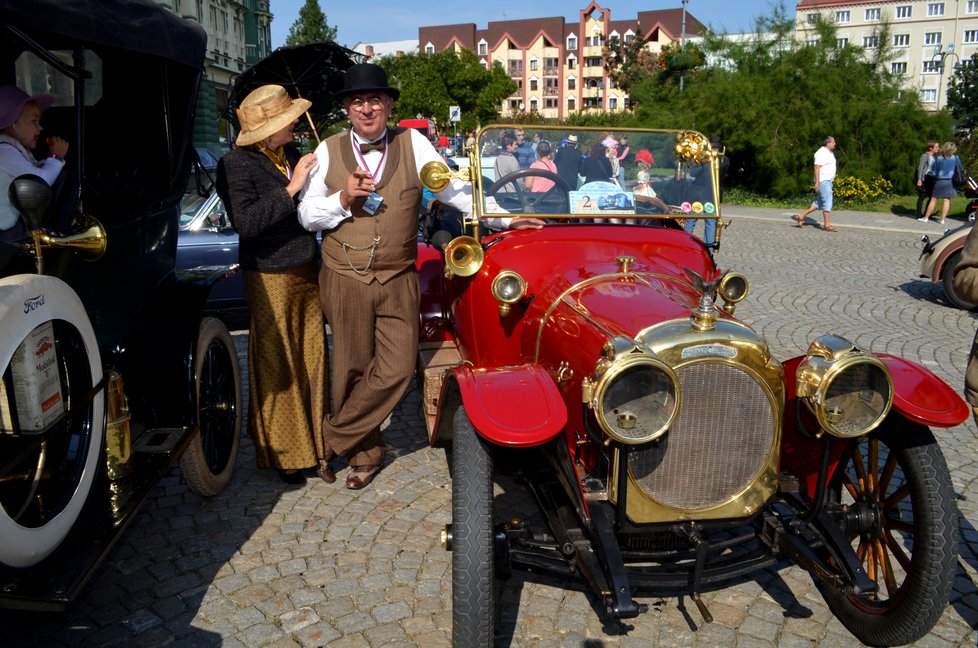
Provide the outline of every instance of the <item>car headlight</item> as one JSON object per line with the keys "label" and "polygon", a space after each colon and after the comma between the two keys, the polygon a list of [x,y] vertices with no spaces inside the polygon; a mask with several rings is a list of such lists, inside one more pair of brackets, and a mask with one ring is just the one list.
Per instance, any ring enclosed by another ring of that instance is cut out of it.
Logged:
{"label": "car headlight", "polygon": [[509,313],[512,305],[522,299],[526,292],[527,287],[527,283],[517,272],[510,270],[502,270],[494,279],[491,286],[491,292],[499,304],[500,317],[506,317]]}
{"label": "car headlight", "polygon": [[608,365],[603,365],[591,392],[593,396],[589,401],[595,412],[598,423],[607,434],[619,442],[632,445],[650,442],[662,436],[672,424],[679,411],[680,392],[678,378],[669,366],[648,353],[631,353],[617,358]]}
{"label": "car headlight", "polygon": [[879,358],[861,351],[849,341],[837,336],[822,336],[810,344],[806,359],[799,366],[797,374],[797,394],[815,416],[821,428],[833,436],[848,438],[864,435],[872,431],[885,419],[892,405],[894,394],[892,378],[886,365]]}

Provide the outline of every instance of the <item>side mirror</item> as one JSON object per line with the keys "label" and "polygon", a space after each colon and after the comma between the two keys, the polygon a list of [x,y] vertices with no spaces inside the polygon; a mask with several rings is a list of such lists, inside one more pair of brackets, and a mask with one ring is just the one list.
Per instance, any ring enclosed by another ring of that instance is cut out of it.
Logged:
{"label": "side mirror", "polygon": [[16,177],[11,183],[8,192],[9,200],[14,207],[25,219],[30,230],[40,229],[45,215],[52,200],[53,194],[51,187],[39,176],[31,174],[27,174]]}

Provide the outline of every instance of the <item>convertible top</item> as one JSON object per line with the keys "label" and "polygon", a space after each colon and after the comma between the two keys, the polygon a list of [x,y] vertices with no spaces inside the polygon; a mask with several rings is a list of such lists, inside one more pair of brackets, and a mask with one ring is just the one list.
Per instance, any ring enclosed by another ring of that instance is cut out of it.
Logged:
{"label": "convertible top", "polygon": [[202,69],[206,51],[206,33],[200,25],[190,20],[183,19],[161,7],[152,0],[18,0],[0,0],[0,24],[11,26],[24,32],[29,36],[35,33],[63,35],[68,41],[107,46],[164,58],[197,69]]}

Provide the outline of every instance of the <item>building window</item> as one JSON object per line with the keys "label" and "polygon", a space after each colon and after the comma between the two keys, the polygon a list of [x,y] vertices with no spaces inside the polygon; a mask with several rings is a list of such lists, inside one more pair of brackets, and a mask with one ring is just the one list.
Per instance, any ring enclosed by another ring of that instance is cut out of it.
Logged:
{"label": "building window", "polygon": [[530,110],[535,112],[538,111],[538,103],[537,99],[531,99],[530,102]]}
{"label": "building window", "polygon": [[558,94],[558,78],[545,78],[544,81],[544,92],[545,96],[550,96]]}
{"label": "building window", "polygon": [[912,6],[906,5],[902,6],[897,6],[895,9],[895,17],[898,19],[908,19],[912,17]]}
{"label": "building window", "polygon": [[576,36],[570,36],[567,40],[567,44],[566,46],[567,50],[577,50],[577,40]]}
{"label": "building window", "polygon": [[567,59],[567,68],[570,69],[575,69],[576,67],[576,58],[570,55]]}
{"label": "building window", "polygon": [[843,10],[841,11],[837,11],[835,15],[835,23],[850,23],[850,10]]}
{"label": "building window", "polygon": [[908,47],[910,44],[910,34],[897,34],[893,36],[893,47]]}
{"label": "building window", "polygon": [[480,42],[478,48],[478,52],[480,56],[486,56],[488,53],[487,43],[485,42]]}
{"label": "building window", "polygon": [[609,98],[609,109],[612,110],[616,110],[618,106],[617,99],[618,98],[613,96]]}
{"label": "building window", "polygon": [[866,21],[879,21],[881,17],[881,8],[873,8],[871,9],[866,9],[865,12],[864,17]]}
{"label": "building window", "polygon": [[878,35],[874,35],[868,36],[863,36],[863,47],[867,49],[874,49],[878,47],[879,43],[879,39]]}
{"label": "building window", "polygon": [[509,102],[509,106],[511,111],[515,112],[519,110],[520,100],[518,99],[511,99]]}
{"label": "building window", "polygon": [[538,68],[538,61],[536,58],[532,58],[529,63],[529,69],[532,71],[536,71]]}
{"label": "building window", "polygon": [[591,38],[587,39],[586,45],[593,46],[599,47],[603,45],[602,36],[599,30],[595,29],[592,34]]}
{"label": "building window", "polygon": [[963,34],[963,43],[968,44],[973,44],[978,43],[978,30],[966,30]]}
{"label": "building window", "polygon": [[567,107],[569,111],[573,111],[576,109],[576,105],[575,98],[568,98],[567,103]]}
{"label": "building window", "polygon": [[509,60],[508,63],[508,75],[511,77],[518,77],[523,75],[523,62],[520,60]]}
{"label": "building window", "polygon": [[820,42],[818,38],[814,38],[812,39],[808,39],[805,41],[805,45],[808,46],[813,47],[818,46]]}
{"label": "building window", "polygon": [[945,15],[945,8],[944,3],[931,3],[927,5],[927,13],[928,17],[939,17]]}
{"label": "building window", "polygon": [[551,58],[547,57],[549,58],[544,58],[544,76],[555,76],[559,74],[559,60],[556,58]]}
{"label": "building window", "polygon": [[905,76],[907,69],[907,62],[895,62],[891,64],[891,74],[895,76]]}
{"label": "building window", "polygon": [[938,45],[942,44],[942,37],[941,32],[925,32],[924,42],[925,46]]}
{"label": "building window", "polygon": [[848,38],[838,38],[836,48],[838,49],[842,49],[847,46],[849,41]]}
{"label": "building window", "polygon": [[635,36],[635,34],[631,32],[629,32],[625,34],[624,39],[624,43],[628,43],[634,40]]}
{"label": "building window", "polygon": [[586,59],[585,64],[586,67],[603,67],[603,59],[599,57],[590,57]]}
{"label": "building window", "polygon": [[538,90],[538,80],[534,78],[530,80],[530,91],[533,92],[537,92]]}
{"label": "building window", "polygon": [[939,61],[931,60],[926,60],[922,62],[922,72],[928,74],[936,74],[941,72],[941,67]]}
{"label": "building window", "polygon": [[576,88],[576,78],[574,77],[569,77],[567,81],[567,84],[568,90],[575,90]]}
{"label": "building window", "polygon": [[927,103],[936,103],[937,99],[937,89],[924,89],[920,91],[920,97],[922,102]]}
{"label": "building window", "polygon": [[810,13],[806,15],[806,24],[813,25],[817,23],[819,18],[819,13]]}
{"label": "building window", "polygon": [[968,0],[966,3],[966,14],[973,14],[978,13],[978,0]]}
{"label": "building window", "polygon": [[425,53],[428,54],[434,54],[435,52],[434,46],[430,44],[429,44],[425,46]]}
{"label": "building window", "polygon": [[554,109],[558,108],[558,98],[545,98],[544,103],[544,107],[547,109]]}

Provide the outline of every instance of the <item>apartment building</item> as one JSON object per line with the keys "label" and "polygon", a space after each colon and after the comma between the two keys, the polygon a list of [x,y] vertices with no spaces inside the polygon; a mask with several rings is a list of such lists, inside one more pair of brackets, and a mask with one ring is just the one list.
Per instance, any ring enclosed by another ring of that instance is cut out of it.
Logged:
{"label": "apartment building", "polygon": [[199,93],[194,139],[196,144],[210,146],[219,144],[219,117],[226,109],[228,88],[236,76],[272,51],[270,29],[272,18],[268,0],[157,0],[158,4],[184,18],[198,22],[206,31],[208,40],[204,82]]}
{"label": "apartment building", "polygon": [[812,43],[818,36],[813,26],[818,17],[836,24],[838,45],[851,44],[865,48],[868,54],[880,45],[880,26],[885,22],[889,24],[893,60],[888,64],[891,73],[901,78],[907,90],[918,93],[925,107],[936,111],[946,106],[948,80],[953,72],[953,67],[967,61],[978,49],[978,0],[850,0],[846,2],[827,0],[803,0],[796,5],[796,32],[798,41]]}
{"label": "apartment building", "polygon": [[609,79],[604,68],[603,47],[609,39],[618,39],[624,43],[640,37],[651,51],[658,52],[665,45],[682,39],[685,20],[685,38],[697,37],[706,31],[706,27],[682,8],[639,12],[636,16],[621,20],[613,19],[612,10],[592,2],[578,12],[577,21],[557,17],[490,22],[484,30],[472,23],[419,28],[418,50],[423,53],[469,50],[475,53],[487,69],[498,61],[517,84],[517,90],[499,106],[503,117],[524,112],[535,112],[545,118],[562,119],[582,110],[619,111],[626,109],[628,96]]}

